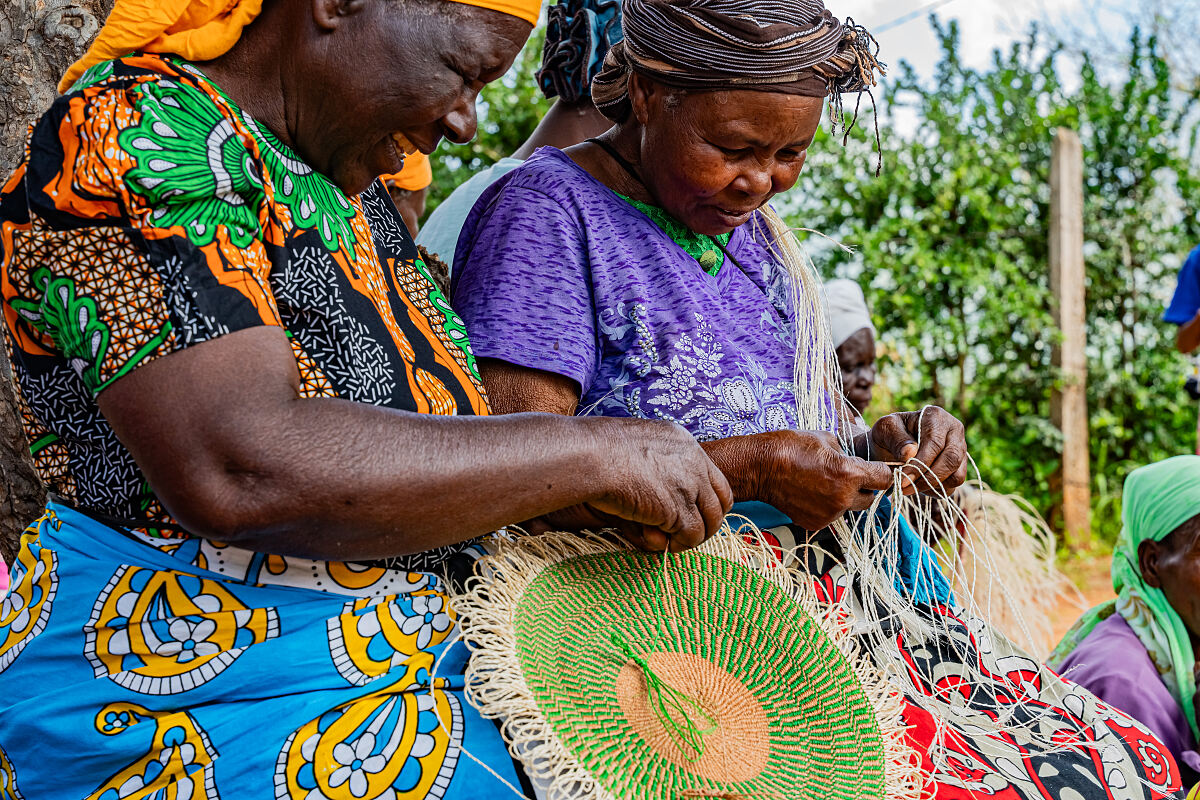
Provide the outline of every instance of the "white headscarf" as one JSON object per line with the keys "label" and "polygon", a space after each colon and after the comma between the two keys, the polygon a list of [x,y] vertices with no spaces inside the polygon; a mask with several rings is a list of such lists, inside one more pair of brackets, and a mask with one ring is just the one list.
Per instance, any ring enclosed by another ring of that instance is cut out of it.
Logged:
{"label": "white headscarf", "polygon": [[835,279],[825,283],[824,289],[827,311],[835,348],[840,346],[855,333],[864,328],[869,329],[873,335],[877,333],[870,316],[861,287],[854,281],[847,279]]}

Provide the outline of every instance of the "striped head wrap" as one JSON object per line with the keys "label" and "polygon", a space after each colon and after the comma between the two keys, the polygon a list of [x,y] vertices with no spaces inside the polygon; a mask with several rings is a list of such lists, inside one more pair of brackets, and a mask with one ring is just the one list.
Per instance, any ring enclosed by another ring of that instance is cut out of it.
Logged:
{"label": "striped head wrap", "polygon": [[707,91],[749,89],[817,97],[831,96],[830,116],[847,134],[854,123],[846,124],[842,110],[841,94],[869,92],[886,69],[878,59],[878,44],[870,33],[852,20],[838,21],[820,0],[622,0],[623,41],[613,46],[592,86],[593,103],[610,119],[622,123],[632,110],[627,93],[628,76],[636,71],[664,85],[687,90]]}

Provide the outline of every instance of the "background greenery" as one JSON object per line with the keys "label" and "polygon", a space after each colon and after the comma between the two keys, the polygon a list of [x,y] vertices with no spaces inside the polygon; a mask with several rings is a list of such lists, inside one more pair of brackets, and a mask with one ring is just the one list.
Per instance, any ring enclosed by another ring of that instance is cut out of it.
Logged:
{"label": "background greenery", "polygon": [[[1052,517],[1061,438],[1050,421],[1050,392],[1059,378],[1051,363],[1053,339],[1047,257],[1050,151],[1055,127],[1077,130],[1084,144],[1090,424],[1096,535],[1111,542],[1119,528],[1119,488],[1129,468],[1194,448],[1197,407],[1181,388],[1188,361],[1173,351],[1174,328],[1159,321],[1183,256],[1200,241],[1200,170],[1197,159],[1197,82],[1180,81],[1154,37],[1135,32],[1116,61],[1111,47],[1098,64],[1083,47],[1065,48],[1036,30],[984,69],[967,68],[959,57],[959,30],[935,22],[943,50],[934,78],[925,83],[904,63],[892,71],[880,98],[884,175],[875,178],[874,117],[867,109],[845,146],[825,134],[817,140],[799,184],[781,204],[795,225],[818,230],[856,248],[848,255],[812,236],[809,243],[822,273],[860,279],[882,335],[881,388],[871,413],[937,402],[963,418],[982,477],[998,489],[1022,494]],[[532,80],[541,53],[540,39],[526,48],[509,76],[484,90],[479,137],[468,145],[444,147],[437,153],[430,208],[470,174],[520,146],[547,106]]]}

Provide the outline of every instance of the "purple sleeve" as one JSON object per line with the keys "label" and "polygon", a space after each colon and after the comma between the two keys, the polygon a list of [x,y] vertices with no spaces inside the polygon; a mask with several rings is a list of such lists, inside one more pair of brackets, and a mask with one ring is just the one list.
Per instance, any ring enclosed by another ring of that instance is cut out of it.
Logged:
{"label": "purple sleeve", "polygon": [[456,257],[452,304],[463,319],[476,357],[499,359],[521,366],[556,373],[576,381],[585,395],[597,367],[598,351],[593,310],[588,251],[579,219],[571,210],[540,191],[509,184],[503,188],[484,212],[468,223]]}
{"label": "purple sleeve", "polygon": [[1125,622],[1115,615],[1097,626],[1079,645],[1063,664],[1062,676],[1086,688],[1108,705],[1136,719],[1148,728],[1179,761],[1192,747],[1190,729],[1182,711],[1156,671],[1145,649]]}

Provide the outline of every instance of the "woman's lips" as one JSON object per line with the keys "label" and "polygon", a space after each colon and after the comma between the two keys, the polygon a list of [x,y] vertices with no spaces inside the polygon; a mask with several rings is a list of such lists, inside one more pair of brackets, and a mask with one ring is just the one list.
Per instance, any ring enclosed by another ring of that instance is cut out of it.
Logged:
{"label": "woman's lips", "polygon": [[402,133],[397,132],[392,134],[392,139],[401,155],[408,155],[417,152],[418,148]]}
{"label": "woman's lips", "polygon": [[394,174],[399,172],[403,169],[404,161],[404,153],[394,138],[389,137],[381,145],[380,149],[384,158],[374,167],[380,171],[379,174]]}
{"label": "woman's lips", "polygon": [[389,144],[388,149],[390,153],[388,172],[397,173],[402,170],[407,156],[417,153],[419,149],[405,134],[395,132],[386,140]]}
{"label": "woman's lips", "polygon": [[756,209],[743,210],[729,209],[713,206],[714,210],[721,216],[723,220],[735,226],[743,223],[749,219]]}

